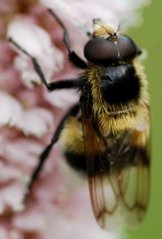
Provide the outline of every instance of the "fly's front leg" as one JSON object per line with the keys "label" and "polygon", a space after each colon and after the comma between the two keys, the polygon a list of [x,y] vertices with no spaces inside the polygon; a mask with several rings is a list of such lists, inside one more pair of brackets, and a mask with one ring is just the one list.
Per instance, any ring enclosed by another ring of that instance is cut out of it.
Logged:
{"label": "fly's front leg", "polygon": [[87,65],[85,61],[78,56],[76,52],[72,50],[70,44],[69,35],[66,29],[66,28],[63,23],[55,13],[53,10],[50,9],[48,10],[51,15],[55,18],[63,30],[64,34],[63,40],[68,51],[69,55],[69,59],[73,64],[73,65],[82,69],[86,69],[87,67]]}
{"label": "fly's front leg", "polygon": [[46,79],[45,75],[44,75],[40,65],[39,64],[36,58],[32,56],[11,38],[8,39],[8,40],[21,51],[30,58],[33,64],[34,68],[40,79],[43,84],[50,92],[55,90],[73,88],[77,88],[78,86],[78,79],[64,80],[53,82],[48,83]]}

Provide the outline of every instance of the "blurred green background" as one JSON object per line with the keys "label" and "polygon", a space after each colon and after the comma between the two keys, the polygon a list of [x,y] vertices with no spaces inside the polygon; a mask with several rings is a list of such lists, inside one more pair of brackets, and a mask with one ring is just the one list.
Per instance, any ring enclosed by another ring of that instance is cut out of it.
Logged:
{"label": "blurred green background", "polygon": [[143,48],[147,49],[148,53],[148,57],[144,62],[145,67],[145,71],[148,77],[151,97],[152,117],[152,163],[151,186],[151,192],[150,205],[149,210],[144,221],[140,226],[140,227],[134,230],[129,230],[129,239],[162,239],[162,1],[158,0],[152,0],[152,3],[140,11],[142,12],[144,22],[141,26],[137,28],[133,28],[129,29],[128,34],[134,39],[136,43]]}

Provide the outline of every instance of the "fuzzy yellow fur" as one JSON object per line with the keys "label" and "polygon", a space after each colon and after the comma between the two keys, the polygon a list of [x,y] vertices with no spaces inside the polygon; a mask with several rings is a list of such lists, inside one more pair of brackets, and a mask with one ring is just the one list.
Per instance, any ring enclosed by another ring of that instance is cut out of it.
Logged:
{"label": "fuzzy yellow fur", "polygon": [[136,60],[131,63],[134,65],[136,72],[140,79],[141,88],[141,92],[140,97],[138,103],[131,102],[126,105],[121,104],[117,105],[108,104],[103,98],[100,90],[101,78],[101,74],[102,66],[90,65],[86,73],[88,80],[91,84],[92,88],[91,89],[93,104],[93,113],[98,123],[99,129],[103,136],[107,136],[110,133],[117,133],[129,129],[134,129],[138,128],[138,124],[141,124],[141,121],[145,123],[149,123],[148,112],[149,103],[149,99],[147,87],[147,81],[142,67],[140,63]]}
{"label": "fuzzy yellow fur", "polygon": [[82,126],[81,122],[80,122],[76,119],[78,118],[70,117],[69,118],[66,122],[63,130],[62,131],[60,136],[60,140],[65,148],[64,150],[67,152],[72,152],[78,154],[84,154],[83,136]]}
{"label": "fuzzy yellow fur", "polygon": [[[117,134],[123,131],[128,130],[133,130],[133,135],[131,144],[135,144],[141,146],[145,146],[149,136],[149,126],[150,122],[149,113],[149,98],[147,86],[147,81],[142,67],[140,63],[134,60],[133,64],[140,79],[141,87],[141,91],[140,98],[138,104],[133,102],[126,105],[117,105],[119,106],[109,105],[103,98],[100,89],[100,85],[101,77],[100,79],[101,66],[92,65],[88,69],[86,73],[88,80],[92,84],[91,92],[92,90],[93,106],[93,113],[96,118],[98,126],[103,136],[107,136],[112,133]],[[66,152],[72,152],[76,154],[84,154],[84,147],[83,138],[82,123],[78,119],[73,117],[69,117],[66,122],[64,128],[61,133],[60,139]]]}

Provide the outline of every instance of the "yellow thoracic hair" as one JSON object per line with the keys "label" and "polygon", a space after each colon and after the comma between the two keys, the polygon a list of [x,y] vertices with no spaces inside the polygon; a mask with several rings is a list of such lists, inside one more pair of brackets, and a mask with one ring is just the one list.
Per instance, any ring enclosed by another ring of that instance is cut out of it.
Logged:
{"label": "yellow thoracic hair", "polygon": [[123,130],[132,129],[136,126],[138,119],[143,121],[146,116],[146,112],[148,109],[149,101],[149,97],[147,91],[147,83],[146,78],[141,65],[136,59],[132,63],[135,68],[136,73],[140,80],[140,94],[139,98],[137,102],[130,102],[127,104],[121,104],[115,105],[109,104],[103,99],[100,88],[101,82],[101,74],[102,66],[95,65],[91,64],[88,68],[86,72],[87,78],[91,85],[91,90],[93,106],[93,113],[98,123],[99,128],[102,134],[102,135],[106,136],[110,133],[117,133]]}

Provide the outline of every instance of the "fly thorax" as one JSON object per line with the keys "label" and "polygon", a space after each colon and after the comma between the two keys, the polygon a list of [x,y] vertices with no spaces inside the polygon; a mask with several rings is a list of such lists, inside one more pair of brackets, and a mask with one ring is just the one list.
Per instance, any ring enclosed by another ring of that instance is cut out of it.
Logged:
{"label": "fly thorax", "polygon": [[101,83],[100,87],[102,96],[105,101],[109,104],[116,104],[114,105],[123,104],[127,104],[133,101],[137,101],[139,99],[140,91],[140,80],[136,73],[136,72],[133,65],[129,64],[124,64],[122,65],[113,66],[105,67],[103,68],[101,74]]}

